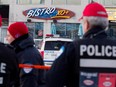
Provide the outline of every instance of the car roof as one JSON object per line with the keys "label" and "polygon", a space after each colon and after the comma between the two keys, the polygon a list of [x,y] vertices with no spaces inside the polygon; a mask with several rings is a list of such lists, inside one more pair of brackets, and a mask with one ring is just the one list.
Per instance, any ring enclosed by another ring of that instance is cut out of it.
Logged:
{"label": "car roof", "polygon": [[42,39],[34,39],[34,41],[42,41]]}
{"label": "car roof", "polygon": [[74,40],[67,38],[46,38],[43,40],[48,41],[70,41],[70,42]]}

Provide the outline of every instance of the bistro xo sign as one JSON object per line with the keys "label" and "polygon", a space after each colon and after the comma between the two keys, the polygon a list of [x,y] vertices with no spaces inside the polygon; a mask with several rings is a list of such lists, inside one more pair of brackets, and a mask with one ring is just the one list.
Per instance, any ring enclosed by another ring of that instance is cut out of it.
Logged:
{"label": "bistro xo sign", "polygon": [[26,17],[30,18],[41,19],[47,20],[58,19],[68,19],[76,15],[75,14],[75,13],[69,10],[65,9],[57,8],[53,7],[47,8],[49,7],[46,7],[42,8],[36,8],[30,9],[23,11],[23,13]]}

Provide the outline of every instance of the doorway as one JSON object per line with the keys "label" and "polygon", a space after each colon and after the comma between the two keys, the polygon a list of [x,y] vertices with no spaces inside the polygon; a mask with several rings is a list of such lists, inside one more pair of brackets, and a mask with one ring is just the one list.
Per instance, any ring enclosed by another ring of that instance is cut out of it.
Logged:
{"label": "doorway", "polygon": [[116,21],[109,21],[109,28],[107,32],[108,36],[113,39],[116,39]]}

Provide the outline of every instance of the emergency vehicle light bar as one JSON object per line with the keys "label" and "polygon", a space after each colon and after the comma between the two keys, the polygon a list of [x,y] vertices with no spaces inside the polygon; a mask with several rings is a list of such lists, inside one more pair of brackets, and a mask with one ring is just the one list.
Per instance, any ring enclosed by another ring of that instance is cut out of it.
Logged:
{"label": "emergency vehicle light bar", "polygon": [[58,34],[46,34],[46,37],[60,37],[60,35]]}

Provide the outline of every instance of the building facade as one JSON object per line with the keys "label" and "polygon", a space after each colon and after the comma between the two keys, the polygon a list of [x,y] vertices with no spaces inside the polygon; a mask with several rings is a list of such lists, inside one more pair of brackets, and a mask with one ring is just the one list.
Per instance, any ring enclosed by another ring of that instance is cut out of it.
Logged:
{"label": "building facade", "polygon": [[46,35],[47,34],[58,34],[62,37],[73,38],[71,39],[79,38],[78,32],[81,27],[80,26],[80,21],[77,20],[82,16],[82,11],[86,4],[90,3],[93,1],[99,2],[100,3],[104,5],[108,11],[110,24],[109,28],[111,28],[109,32],[108,31],[109,36],[116,36],[115,30],[116,28],[115,22],[116,18],[116,4],[115,0],[0,0],[1,6],[5,8],[5,9],[1,11],[3,16],[5,11],[6,12],[6,16],[2,19],[4,19],[2,28],[0,31],[1,41],[5,41],[6,29],[9,24],[15,22],[23,22],[28,26],[30,33],[30,35],[32,35],[34,39],[43,39]]}
{"label": "building facade", "polygon": [[[53,0],[16,0],[16,2],[12,2],[10,6],[10,10],[11,9],[9,14],[9,23],[11,23],[17,21],[25,22],[29,28],[30,33],[35,39],[40,38],[38,39],[45,37],[46,34],[51,34],[54,30],[56,31],[52,34],[60,34],[61,37],[68,37],[74,39],[76,37],[78,37],[78,30],[80,22],[79,24],[78,20],[80,16],[81,18],[81,14],[80,13],[82,12],[81,8],[82,8],[89,2],[86,0]],[[13,1],[15,0],[11,0]]]}

